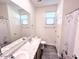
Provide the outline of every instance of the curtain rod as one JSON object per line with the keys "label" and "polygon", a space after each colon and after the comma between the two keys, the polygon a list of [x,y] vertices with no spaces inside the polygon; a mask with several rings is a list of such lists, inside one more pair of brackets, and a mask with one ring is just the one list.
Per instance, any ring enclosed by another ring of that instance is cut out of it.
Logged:
{"label": "curtain rod", "polygon": [[67,14],[66,15],[70,14],[78,10],[79,10],[79,8],[76,9],[72,11]]}

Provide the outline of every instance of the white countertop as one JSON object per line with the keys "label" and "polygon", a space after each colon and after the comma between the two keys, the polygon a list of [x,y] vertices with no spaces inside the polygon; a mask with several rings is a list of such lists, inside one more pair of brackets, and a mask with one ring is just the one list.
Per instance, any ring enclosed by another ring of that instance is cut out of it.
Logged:
{"label": "white countertop", "polygon": [[38,48],[41,41],[41,39],[35,38],[33,38],[31,42],[28,42],[25,44],[12,55],[16,58],[14,59],[34,59],[34,57]]}
{"label": "white countertop", "polygon": [[[34,59],[34,57],[38,48],[40,44],[41,40],[42,39],[36,37],[31,39],[33,40],[30,42],[29,41],[27,42],[21,47],[19,49],[14,52],[16,53],[13,53],[14,58],[17,59]],[[4,57],[0,57],[0,59],[6,59]],[[11,53],[11,51],[9,52],[7,52],[7,54]],[[5,53],[4,55],[6,55]],[[21,44],[20,43],[20,45],[21,45]]]}

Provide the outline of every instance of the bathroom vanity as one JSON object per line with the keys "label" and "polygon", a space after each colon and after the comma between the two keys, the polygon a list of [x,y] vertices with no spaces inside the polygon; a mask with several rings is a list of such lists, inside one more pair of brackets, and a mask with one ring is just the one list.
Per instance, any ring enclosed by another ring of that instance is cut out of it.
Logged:
{"label": "bathroom vanity", "polygon": [[[30,41],[26,39],[29,39],[27,38],[14,46],[3,53],[2,54],[0,57],[0,59],[12,59],[10,58],[19,59],[34,59],[35,55],[36,55],[38,50],[40,51],[39,48],[41,40],[40,38],[35,37],[30,39],[29,37]],[[13,45],[12,43],[11,47]],[[9,47],[8,45],[7,49]],[[18,39],[17,42],[19,41]],[[24,38],[23,37],[23,39],[24,39]],[[20,40],[21,40],[21,39],[20,38]],[[15,40],[15,42],[16,42],[16,41]],[[15,44],[15,43],[14,42],[14,44]],[[38,56],[38,55],[37,54],[37,56]]]}

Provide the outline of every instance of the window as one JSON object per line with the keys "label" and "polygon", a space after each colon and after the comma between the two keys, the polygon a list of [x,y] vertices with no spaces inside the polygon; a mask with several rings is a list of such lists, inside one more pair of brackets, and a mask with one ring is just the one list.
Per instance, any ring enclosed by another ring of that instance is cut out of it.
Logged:
{"label": "window", "polygon": [[26,25],[28,24],[29,17],[27,16],[29,15],[21,15],[21,24]]}
{"label": "window", "polygon": [[46,12],[45,16],[45,20],[47,25],[51,25],[55,24],[56,18],[56,12]]}

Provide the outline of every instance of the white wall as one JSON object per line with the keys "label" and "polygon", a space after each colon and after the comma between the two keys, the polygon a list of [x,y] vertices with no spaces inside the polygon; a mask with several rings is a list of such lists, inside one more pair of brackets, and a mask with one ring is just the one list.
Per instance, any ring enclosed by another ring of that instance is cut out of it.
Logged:
{"label": "white wall", "polygon": [[56,43],[56,34],[55,29],[56,31],[56,25],[48,26],[46,26],[45,21],[45,17],[44,19],[45,12],[51,11],[55,11],[56,13],[57,9],[57,5],[52,5],[54,6],[41,7],[37,8],[36,11],[36,34],[44,40],[45,40],[47,44],[52,45]]}
{"label": "white wall", "polygon": [[56,31],[57,37],[56,36],[57,41],[57,45],[56,46],[59,54],[58,55],[60,54],[61,49],[61,45],[62,41],[61,43],[62,39],[61,41],[62,37],[61,39],[62,31],[62,25],[63,13],[63,0],[60,0],[60,1],[57,8],[57,33]]}

